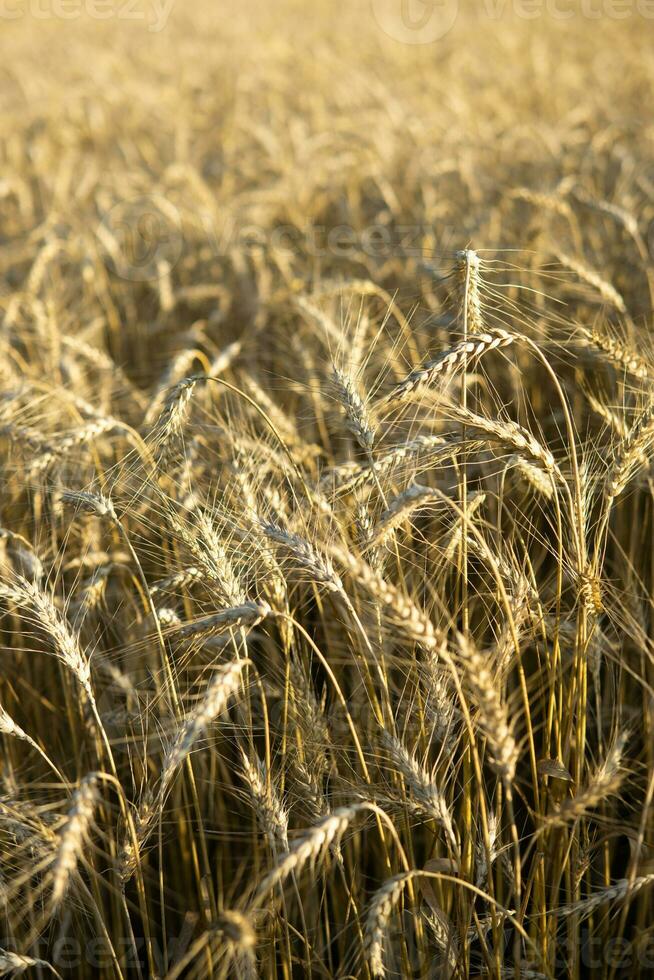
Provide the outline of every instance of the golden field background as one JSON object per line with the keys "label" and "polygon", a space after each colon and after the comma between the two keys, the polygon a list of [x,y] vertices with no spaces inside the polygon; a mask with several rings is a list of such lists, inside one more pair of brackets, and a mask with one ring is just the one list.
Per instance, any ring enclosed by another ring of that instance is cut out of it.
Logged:
{"label": "golden field background", "polygon": [[0,379],[1,878],[0,972],[40,977],[488,977],[607,978],[652,976],[653,627],[654,359],[650,335],[654,291],[653,18],[647,2],[419,4],[384,3],[300,3],[80,4],[7,2],[0,8]]}

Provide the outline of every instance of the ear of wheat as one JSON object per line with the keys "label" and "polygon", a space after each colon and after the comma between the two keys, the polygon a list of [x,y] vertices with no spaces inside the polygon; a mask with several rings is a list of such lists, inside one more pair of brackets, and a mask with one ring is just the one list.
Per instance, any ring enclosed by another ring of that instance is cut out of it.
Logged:
{"label": "ear of wheat", "polygon": [[66,822],[60,836],[60,840],[53,868],[52,903],[57,906],[62,900],[69,886],[72,875],[76,867],[88,833],[97,800],[97,790],[96,777],[92,775],[84,779],[74,794]]}
{"label": "ear of wheat", "polygon": [[469,366],[484,355],[492,350],[509,346],[514,342],[514,337],[502,327],[476,335],[472,335],[436,357],[428,361],[421,367],[409,373],[402,381],[395,385],[385,398],[385,402],[401,402],[418,395],[424,389],[439,379],[445,379],[454,373],[465,361]]}

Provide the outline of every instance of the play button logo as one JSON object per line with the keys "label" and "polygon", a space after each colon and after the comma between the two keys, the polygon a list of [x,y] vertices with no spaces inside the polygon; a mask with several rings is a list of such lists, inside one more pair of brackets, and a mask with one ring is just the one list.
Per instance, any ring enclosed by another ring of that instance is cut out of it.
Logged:
{"label": "play button logo", "polygon": [[452,29],[458,16],[459,0],[370,0],[374,16],[380,28],[392,39],[405,44],[420,45],[432,43],[441,39]]}

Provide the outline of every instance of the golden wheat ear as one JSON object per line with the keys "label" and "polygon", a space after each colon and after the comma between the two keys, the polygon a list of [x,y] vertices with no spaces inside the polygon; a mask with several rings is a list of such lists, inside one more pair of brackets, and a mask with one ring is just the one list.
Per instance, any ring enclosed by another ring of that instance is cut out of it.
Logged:
{"label": "golden wheat ear", "polygon": [[66,822],[60,836],[59,844],[53,868],[52,901],[55,906],[60,904],[69,888],[72,875],[76,868],[90,828],[98,798],[96,775],[92,774],[83,780],[79,788],[75,791]]}

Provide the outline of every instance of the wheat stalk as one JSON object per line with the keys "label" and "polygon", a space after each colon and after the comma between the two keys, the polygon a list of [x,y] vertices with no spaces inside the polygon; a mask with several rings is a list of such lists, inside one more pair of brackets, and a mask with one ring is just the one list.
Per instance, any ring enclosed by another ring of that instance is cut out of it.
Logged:
{"label": "wheat stalk", "polygon": [[69,887],[71,878],[77,866],[82,849],[92,821],[98,794],[96,775],[92,774],[84,779],[74,794],[66,822],[60,836],[59,844],[53,868],[52,902],[56,906],[61,903]]}
{"label": "wheat stalk", "polygon": [[510,333],[500,327],[470,336],[408,374],[403,380],[396,384],[383,400],[383,402],[401,403],[418,394],[437,380],[448,378],[465,363],[469,365],[490,351],[510,346],[516,338]]}
{"label": "wheat stalk", "polygon": [[332,373],[332,384],[337,397],[344,409],[347,421],[347,427],[351,431],[360,447],[369,452],[372,448],[375,441],[375,426],[362,398],[355,386],[353,379],[343,371],[334,366]]}

